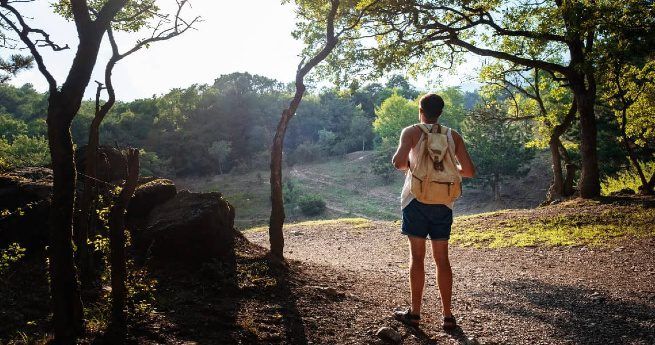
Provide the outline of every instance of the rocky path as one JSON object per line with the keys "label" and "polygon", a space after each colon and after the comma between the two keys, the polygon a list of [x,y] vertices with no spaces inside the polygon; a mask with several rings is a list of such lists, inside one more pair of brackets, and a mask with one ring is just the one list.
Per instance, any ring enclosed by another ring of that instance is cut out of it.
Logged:
{"label": "rocky path", "polygon": [[[355,226],[329,224],[310,227],[291,227],[286,234],[285,257],[295,260],[313,276],[314,283],[346,296],[337,307],[344,309],[335,318],[320,321],[318,341],[315,334],[311,339],[320,344],[320,333],[332,339],[338,334],[339,343],[381,343],[374,333],[379,327],[388,326],[397,329],[405,344],[655,344],[655,239],[631,240],[619,247],[597,248],[578,247],[483,249],[451,247],[451,259],[455,278],[454,289],[454,309],[462,330],[450,334],[444,333],[439,327],[441,317],[431,255],[427,255],[428,269],[421,330],[408,329],[389,317],[395,307],[408,305],[409,299],[407,280],[407,240],[397,232],[400,225],[389,222],[372,222]],[[267,246],[266,232],[247,232],[246,236],[253,242]],[[305,318],[320,317],[319,306],[306,305],[302,311]]]}

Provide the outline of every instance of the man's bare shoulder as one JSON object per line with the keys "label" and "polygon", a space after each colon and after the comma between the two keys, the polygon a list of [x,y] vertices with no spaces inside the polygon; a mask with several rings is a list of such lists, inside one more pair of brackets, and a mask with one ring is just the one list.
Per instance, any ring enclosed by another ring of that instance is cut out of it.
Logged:
{"label": "man's bare shoulder", "polygon": [[402,130],[401,135],[407,135],[414,136],[420,132],[420,129],[415,125],[411,125],[406,127]]}

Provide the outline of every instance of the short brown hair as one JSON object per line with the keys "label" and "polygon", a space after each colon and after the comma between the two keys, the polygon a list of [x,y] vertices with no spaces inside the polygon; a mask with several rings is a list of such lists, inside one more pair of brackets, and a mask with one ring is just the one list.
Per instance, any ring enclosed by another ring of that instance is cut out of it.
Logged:
{"label": "short brown hair", "polygon": [[444,100],[438,94],[430,93],[425,95],[421,98],[419,102],[420,108],[425,116],[427,118],[431,120],[436,120],[441,114],[444,107]]}

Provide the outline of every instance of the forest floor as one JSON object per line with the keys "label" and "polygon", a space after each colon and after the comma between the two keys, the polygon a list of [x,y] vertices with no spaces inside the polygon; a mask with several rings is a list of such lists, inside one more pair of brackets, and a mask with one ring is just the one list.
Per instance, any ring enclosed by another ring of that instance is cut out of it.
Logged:
{"label": "forest floor", "polygon": [[[375,334],[380,327],[392,327],[399,333],[403,344],[654,344],[655,338],[655,199],[614,198],[595,201],[574,200],[531,210],[508,210],[455,218],[451,245],[451,261],[455,278],[453,304],[460,328],[450,333],[442,332],[438,293],[430,254],[426,256],[427,278],[421,327],[417,329],[407,327],[391,318],[394,308],[407,306],[409,302],[407,279],[408,260],[406,238],[399,234],[399,223],[391,221],[373,221],[360,218],[314,221],[287,225],[285,229],[287,265],[276,263],[266,256],[267,236],[265,229],[253,228],[238,236],[235,257],[231,262],[215,262],[192,268],[152,264],[134,271],[131,280],[131,314],[126,343],[143,344],[384,344]],[[0,282],[0,343],[38,343],[48,339],[47,283],[42,259],[31,259],[13,271],[11,278]],[[87,304],[87,333],[81,343],[116,343],[106,334],[108,303],[106,297]]]}

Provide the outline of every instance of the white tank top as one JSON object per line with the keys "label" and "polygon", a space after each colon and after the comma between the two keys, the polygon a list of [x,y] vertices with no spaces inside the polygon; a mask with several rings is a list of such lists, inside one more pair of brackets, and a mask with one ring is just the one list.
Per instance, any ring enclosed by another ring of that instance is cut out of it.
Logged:
{"label": "white tank top", "polygon": [[[415,197],[411,192],[411,185],[412,175],[410,170],[407,170],[404,183],[401,194],[401,209],[404,209]],[[425,134],[421,131],[421,136],[419,140],[416,145],[411,149],[409,155],[410,167],[413,171],[418,160],[419,153],[417,149],[425,138]],[[452,135],[452,131],[449,127],[446,132],[448,141],[449,149],[452,149],[455,153],[455,144]],[[453,203],[447,204],[446,206],[452,209],[454,205],[454,201]],[[433,125],[426,124],[431,131]]]}

